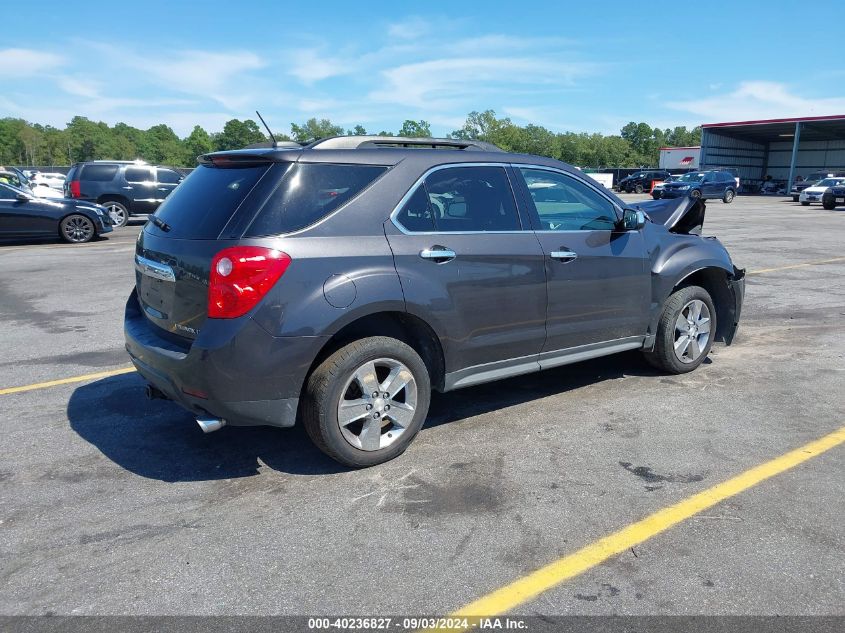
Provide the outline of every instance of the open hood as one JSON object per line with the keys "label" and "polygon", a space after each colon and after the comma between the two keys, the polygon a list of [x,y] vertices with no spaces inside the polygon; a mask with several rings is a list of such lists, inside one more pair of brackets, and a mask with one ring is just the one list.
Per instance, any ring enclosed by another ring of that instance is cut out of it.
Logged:
{"label": "open hood", "polygon": [[702,230],[706,207],[704,200],[687,197],[670,199],[661,199],[633,204],[629,207],[644,212],[652,222],[665,225],[671,232],[685,234],[700,234]]}

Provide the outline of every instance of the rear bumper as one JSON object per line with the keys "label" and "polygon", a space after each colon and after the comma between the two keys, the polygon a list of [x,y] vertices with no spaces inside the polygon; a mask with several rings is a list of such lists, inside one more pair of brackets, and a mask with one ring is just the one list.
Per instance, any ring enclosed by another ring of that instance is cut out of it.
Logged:
{"label": "rear bumper", "polygon": [[126,350],[139,373],[150,383],[179,405],[197,415],[209,415],[226,420],[228,424],[236,426],[264,425],[289,427],[295,424],[300,391],[311,363],[329,337],[274,337],[248,317],[230,320],[208,320],[197,339],[188,347],[175,344],[161,335],[161,331],[144,317],[134,290],[127,303],[124,324]]}

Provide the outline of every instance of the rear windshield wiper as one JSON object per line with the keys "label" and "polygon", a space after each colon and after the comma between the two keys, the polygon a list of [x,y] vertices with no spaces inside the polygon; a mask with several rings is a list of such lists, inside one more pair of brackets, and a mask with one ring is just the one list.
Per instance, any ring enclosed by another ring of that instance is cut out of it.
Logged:
{"label": "rear windshield wiper", "polygon": [[163,231],[168,233],[171,229],[171,226],[159,218],[154,215],[150,217],[152,223]]}

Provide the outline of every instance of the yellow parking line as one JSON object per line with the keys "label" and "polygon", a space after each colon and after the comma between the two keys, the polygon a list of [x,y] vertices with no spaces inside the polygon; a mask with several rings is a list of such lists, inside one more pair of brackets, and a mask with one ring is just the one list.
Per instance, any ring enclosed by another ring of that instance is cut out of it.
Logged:
{"label": "yellow parking line", "polygon": [[845,257],[839,257],[830,259],[802,263],[780,267],[756,270],[747,272],[747,275],[759,274],[804,267],[832,263],[845,261]]}
{"label": "yellow parking line", "polygon": [[477,624],[477,618],[500,615],[535,598],[539,595],[670,528],[695,515],[768,479],[786,471],[845,442],[845,426],[832,433],[751,469],[673,505],[658,511],[567,556],[561,558],[459,609],[452,617],[470,617],[470,622]]}
{"label": "yellow parking line", "polygon": [[76,383],[130,373],[135,371],[135,367],[123,367],[125,368],[82,375],[67,378],[21,386],[0,389],[0,395],[6,395],[51,387],[60,385]]}

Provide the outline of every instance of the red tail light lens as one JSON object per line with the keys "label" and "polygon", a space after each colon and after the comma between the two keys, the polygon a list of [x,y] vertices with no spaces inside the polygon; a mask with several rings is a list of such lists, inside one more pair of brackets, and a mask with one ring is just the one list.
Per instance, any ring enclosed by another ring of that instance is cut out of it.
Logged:
{"label": "red tail light lens", "polygon": [[212,318],[235,318],[244,315],[261,300],[284,273],[292,260],[286,253],[276,250],[252,246],[238,246],[222,250],[212,259],[209,288],[208,316]]}
{"label": "red tail light lens", "polygon": [[81,198],[81,192],[80,181],[76,180],[71,180],[69,184],[70,194],[71,198]]}

